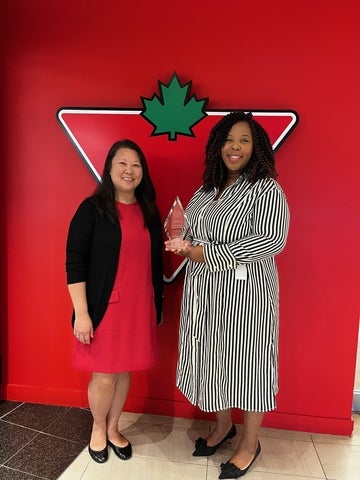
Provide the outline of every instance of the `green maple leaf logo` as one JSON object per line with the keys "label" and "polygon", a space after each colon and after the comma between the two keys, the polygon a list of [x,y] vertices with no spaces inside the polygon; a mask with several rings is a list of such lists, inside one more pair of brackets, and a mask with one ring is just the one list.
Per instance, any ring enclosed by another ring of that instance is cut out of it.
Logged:
{"label": "green maple leaf logo", "polygon": [[168,86],[158,81],[161,94],[159,97],[155,93],[151,99],[141,97],[144,108],[140,114],[155,127],[151,136],[167,134],[170,141],[176,140],[177,135],[195,136],[191,128],[207,115],[205,109],[209,98],[198,100],[194,95],[190,97],[189,93],[191,89],[191,82],[181,85],[175,72]]}

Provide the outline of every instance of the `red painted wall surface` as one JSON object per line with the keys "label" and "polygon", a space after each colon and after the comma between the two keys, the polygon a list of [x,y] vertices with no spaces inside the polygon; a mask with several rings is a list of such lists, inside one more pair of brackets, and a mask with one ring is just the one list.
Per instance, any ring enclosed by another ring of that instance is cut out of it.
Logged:
{"label": "red painted wall surface", "polygon": [[[352,429],[351,409],[355,367],[358,324],[359,219],[359,164],[358,141],[359,92],[358,31],[360,8],[355,0],[329,0],[326,4],[305,0],[290,4],[284,0],[249,2],[229,1],[221,3],[201,0],[178,3],[164,1],[109,2],[4,0],[1,31],[3,42],[1,104],[2,119],[1,234],[1,315],[2,399],[87,407],[86,392],[88,375],[71,369],[72,335],[70,323],[71,306],[66,286],[64,266],[67,226],[77,204],[94,189],[96,183],[57,121],[55,112],[62,106],[141,108],[140,95],[150,99],[158,90],[157,80],[167,82],[175,70],[182,82],[192,81],[192,92],[199,98],[209,97],[208,109],[292,109],[299,113],[300,123],[277,152],[279,180],[287,194],[291,212],[291,228],[287,248],[278,258],[281,285],[280,386],[277,410],[266,415],[265,424],[274,427],[330,433],[350,434]],[[166,287],[165,322],[158,330],[159,365],[150,371],[134,375],[126,410],[189,417],[202,417],[201,412],[189,405],[175,387],[178,318],[182,277]],[[182,164],[169,158],[154,180],[160,193],[167,179],[166,168],[182,171]],[[190,184],[198,185],[203,158],[198,158],[193,170],[184,157]],[[188,198],[177,185],[173,193]],[[160,205],[164,213],[171,205]]]}

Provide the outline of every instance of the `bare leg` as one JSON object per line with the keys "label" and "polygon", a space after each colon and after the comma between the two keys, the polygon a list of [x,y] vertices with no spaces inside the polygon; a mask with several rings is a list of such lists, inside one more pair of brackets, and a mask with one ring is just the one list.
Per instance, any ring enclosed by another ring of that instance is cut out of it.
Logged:
{"label": "bare leg", "polygon": [[243,431],[237,447],[229,461],[241,469],[245,469],[250,464],[254,457],[258,444],[258,437],[264,414],[261,412],[252,412],[244,411]]}
{"label": "bare leg", "polygon": [[123,437],[119,432],[118,425],[119,420],[124,404],[126,400],[131,380],[131,376],[129,372],[118,374],[115,389],[111,406],[107,416],[107,435],[109,440],[115,445],[120,447],[124,447],[128,444],[128,440]]}
{"label": "bare leg", "polygon": [[231,409],[223,410],[215,413],[216,419],[216,424],[215,428],[206,439],[208,446],[212,446],[216,445],[226,436],[230,429],[232,425],[231,413]]}
{"label": "bare leg", "polygon": [[112,403],[117,379],[117,374],[110,374],[94,373],[88,387],[88,399],[93,418],[93,425],[90,443],[90,447],[94,450],[98,451],[104,449],[107,443],[107,428],[106,419]]}

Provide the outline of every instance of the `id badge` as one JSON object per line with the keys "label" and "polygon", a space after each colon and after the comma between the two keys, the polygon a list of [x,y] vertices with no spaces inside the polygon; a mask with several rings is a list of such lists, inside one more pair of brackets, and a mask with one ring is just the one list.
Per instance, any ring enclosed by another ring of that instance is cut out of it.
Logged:
{"label": "id badge", "polygon": [[245,264],[238,264],[235,272],[235,276],[236,280],[246,280],[247,278],[247,268]]}

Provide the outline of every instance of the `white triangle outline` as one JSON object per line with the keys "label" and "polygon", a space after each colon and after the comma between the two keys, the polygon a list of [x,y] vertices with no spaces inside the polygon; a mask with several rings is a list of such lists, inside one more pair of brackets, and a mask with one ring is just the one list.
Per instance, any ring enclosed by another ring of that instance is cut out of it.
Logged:
{"label": "white triangle outline", "polygon": [[[101,177],[74,134],[63,117],[63,115],[73,114],[98,115],[139,115],[143,110],[110,109],[93,108],[88,109],[84,108],[65,108],[65,107],[58,110],[57,117],[62,126],[81,155],[92,173],[98,182],[101,182]],[[246,112],[252,111],[255,117],[268,116],[273,116],[290,117],[290,121],[288,125],[274,142],[272,146],[275,151],[276,149],[296,125],[298,121],[298,117],[296,113],[292,111],[268,111],[246,110]],[[165,283],[172,283],[177,277],[185,266],[187,261],[185,258],[169,278],[163,275],[163,279]],[[224,116],[234,110],[219,111],[214,110],[210,110],[206,112],[208,116]]]}
{"label": "white triangle outline", "polygon": [[[74,114],[79,115],[83,114],[88,115],[138,115],[143,111],[141,110],[111,109],[102,109],[62,108],[57,112],[57,117],[64,129],[83,158],[94,176],[99,183],[101,180],[101,176],[84,150],[64,118],[64,115]],[[247,112],[252,111],[255,117],[259,117],[264,116],[269,117],[288,117],[291,119],[288,125],[274,142],[272,146],[274,150],[275,150],[295,126],[298,122],[298,118],[296,113],[292,111],[266,111],[246,110]],[[214,110],[210,110],[206,112],[208,116],[224,116],[234,110],[219,111]]]}

